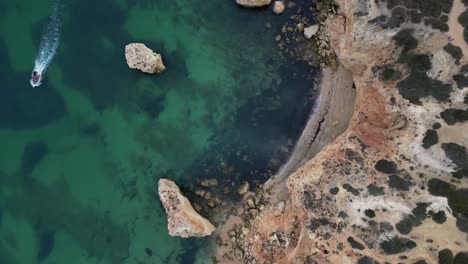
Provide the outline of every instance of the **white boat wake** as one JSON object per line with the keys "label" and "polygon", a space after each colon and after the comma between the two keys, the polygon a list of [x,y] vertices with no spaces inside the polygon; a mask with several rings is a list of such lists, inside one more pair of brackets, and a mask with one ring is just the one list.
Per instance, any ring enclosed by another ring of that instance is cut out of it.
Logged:
{"label": "white boat wake", "polygon": [[30,83],[31,83],[32,87],[37,87],[41,85],[45,72],[52,60],[55,55],[57,49],[59,45],[60,33],[61,19],[60,21],[61,9],[61,5],[60,0],[52,0],[52,10],[46,30],[43,34],[41,40],[38,53],[35,60],[34,67],[33,71],[32,71]]}

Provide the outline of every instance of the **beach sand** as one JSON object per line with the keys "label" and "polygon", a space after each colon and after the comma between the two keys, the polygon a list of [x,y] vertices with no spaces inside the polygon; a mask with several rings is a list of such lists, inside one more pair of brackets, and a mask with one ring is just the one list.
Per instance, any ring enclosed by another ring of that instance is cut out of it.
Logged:
{"label": "beach sand", "polygon": [[323,148],[330,143],[347,129],[351,119],[354,107],[354,103],[356,95],[356,91],[353,87],[352,73],[341,65],[335,72],[330,69],[323,69],[321,75],[319,103],[303,131],[288,162],[283,166],[275,176],[265,183],[264,189],[270,188],[275,195],[269,198],[279,201],[283,200],[287,197],[286,180],[288,176],[312,158]]}

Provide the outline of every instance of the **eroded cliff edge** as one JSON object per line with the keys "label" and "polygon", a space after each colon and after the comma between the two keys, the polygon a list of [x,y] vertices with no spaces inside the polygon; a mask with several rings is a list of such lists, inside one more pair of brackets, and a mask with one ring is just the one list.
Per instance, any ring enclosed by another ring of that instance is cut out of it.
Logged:
{"label": "eroded cliff edge", "polygon": [[468,95],[468,69],[464,47],[457,47],[455,43],[466,43],[456,23],[451,23],[461,12],[453,7],[466,9],[460,1],[391,1],[337,0],[339,7],[337,14],[328,17],[324,31],[340,62],[351,71],[357,91],[356,104],[351,123],[346,131],[287,179],[289,196],[284,202],[266,202],[261,211],[254,214],[246,221],[229,232],[230,239],[219,241],[224,253],[219,256],[221,262],[257,263],[436,263],[445,259],[461,263],[467,259],[468,205],[468,153]]}

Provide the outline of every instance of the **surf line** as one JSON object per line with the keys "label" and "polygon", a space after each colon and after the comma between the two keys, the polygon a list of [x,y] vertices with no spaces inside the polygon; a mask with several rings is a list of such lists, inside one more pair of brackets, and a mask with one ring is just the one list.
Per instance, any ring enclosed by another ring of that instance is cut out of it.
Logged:
{"label": "surf line", "polygon": [[52,61],[59,45],[60,36],[61,20],[60,21],[61,13],[61,4],[60,0],[52,0],[52,8],[48,23],[46,28],[42,35],[39,47],[39,50],[34,62],[34,67],[31,76],[30,84],[34,87],[37,87],[41,85],[47,68]]}

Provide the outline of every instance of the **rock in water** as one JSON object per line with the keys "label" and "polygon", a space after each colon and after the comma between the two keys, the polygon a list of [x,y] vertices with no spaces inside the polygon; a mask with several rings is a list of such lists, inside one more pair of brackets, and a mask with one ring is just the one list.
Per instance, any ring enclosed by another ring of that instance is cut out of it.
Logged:
{"label": "rock in water", "polygon": [[166,69],[165,65],[163,63],[161,55],[154,52],[143,44],[139,43],[130,43],[125,48],[125,55],[127,62],[128,66],[133,69],[138,69],[146,73],[160,73]]}
{"label": "rock in water", "polygon": [[181,192],[177,185],[172,181],[165,179],[160,179],[158,183],[158,190],[161,202],[162,202],[168,217],[168,228],[170,236],[178,236],[186,238],[189,237],[201,237],[209,235],[216,229],[208,220],[198,214],[193,208],[189,201]]}
{"label": "rock in water", "polygon": [[271,2],[271,0],[236,0],[237,4],[238,4],[245,7],[255,7],[268,6]]}
{"label": "rock in water", "polygon": [[281,1],[275,1],[274,3],[273,12],[278,15],[282,14],[284,12],[285,8],[285,6],[283,2]]}
{"label": "rock in water", "polygon": [[319,25],[314,25],[304,28],[304,36],[308,39],[309,39],[317,33],[319,29]]}

